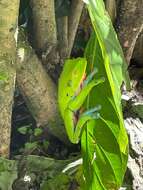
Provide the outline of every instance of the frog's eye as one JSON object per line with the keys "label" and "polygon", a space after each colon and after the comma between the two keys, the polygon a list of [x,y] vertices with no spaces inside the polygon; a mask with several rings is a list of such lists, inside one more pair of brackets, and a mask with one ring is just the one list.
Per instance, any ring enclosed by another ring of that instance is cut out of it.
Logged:
{"label": "frog's eye", "polygon": [[67,82],[67,86],[70,87],[72,86],[72,80],[70,80]]}
{"label": "frog's eye", "polygon": [[79,74],[79,73],[76,69],[73,73],[72,77],[73,79],[78,78]]}

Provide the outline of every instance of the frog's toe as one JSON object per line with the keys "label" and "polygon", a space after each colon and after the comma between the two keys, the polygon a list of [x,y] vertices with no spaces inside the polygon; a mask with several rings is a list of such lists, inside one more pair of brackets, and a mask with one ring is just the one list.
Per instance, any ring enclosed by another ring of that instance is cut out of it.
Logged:
{"label": "frog's toe", "polygon": [[92,119],[99,119],[100,117],[100,113],[96,113],[92,114]]}

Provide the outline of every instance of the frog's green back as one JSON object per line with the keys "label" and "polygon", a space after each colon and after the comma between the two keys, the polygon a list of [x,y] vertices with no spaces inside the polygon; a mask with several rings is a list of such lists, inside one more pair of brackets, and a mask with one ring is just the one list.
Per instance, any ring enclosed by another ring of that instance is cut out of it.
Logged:
{"label": "frog's green back", "polygon": [[85,73],[85,69],[86,69],[87,62],[85,58],[78,58],[74,59],[70,59],[66,60],[64,65],[63,70],[59,79],[58,92],[58,97],[59,107],[62,115],[64,118],[64,112],[67,107],[69,102],[76,93],[77,92],[81,82]]}

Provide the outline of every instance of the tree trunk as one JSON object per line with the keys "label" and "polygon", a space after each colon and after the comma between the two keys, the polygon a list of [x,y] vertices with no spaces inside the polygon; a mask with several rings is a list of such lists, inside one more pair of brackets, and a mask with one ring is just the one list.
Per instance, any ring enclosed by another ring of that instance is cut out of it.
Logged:
{"label": "tree trunk", "polygon": [[122,0],[121,3],[119,13],[117,19],[117,31],[122,47],[124,51],[125,56],[128,63],[130,62],[137,39],[143,29],[143,0]]}
{"label": "tree trunk", "polygon": [[17,25],[17,21],[19,6],[19,0],[14,0],[10,1],[6,0],[1,0],[3,1],[0,1],[0,31],[0,78],[1,76],[0,85],[0,155],[3,156],[8,156],[9,154],[10,141],[11,131],[11,120],[12,110],[13,96],[15,85],[15,78],[16,74],[14,65],[15,63],[15,53],[16,49],[14,36],[16,27]]}

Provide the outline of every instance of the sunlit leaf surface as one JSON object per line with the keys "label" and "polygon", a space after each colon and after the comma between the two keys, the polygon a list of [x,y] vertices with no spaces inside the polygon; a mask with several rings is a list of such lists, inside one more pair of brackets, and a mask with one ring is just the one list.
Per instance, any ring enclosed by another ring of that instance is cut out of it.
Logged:
{"label": "sunlit leaf surface", "polygon": [[88,61],[88,68],[87,73],[90,73],[94,67],[97,67],[98,71],[96,78],[105,76],[105,82],[98,86],[93,89],[89,96],[86,104],[87,108],[93,107],[99,104],[103,107],[100,112],[101,118],[95,121],[91,121],[87,123],[86,129],[83,133],[81,142],[82,146],[83,161],[85,182],[85,190],[118,190],[122,183],[124,175],[126,169],[126,165],[128,156],[128,140],[124,125],[121,106],[121,97],[120,88],[123,81],[124,81],[128,84],[129,82],[128,75],[126,72],[126,65],[122,51],[120,46],[115,32],[112,26],[110,19],[105,11],[104,5],[102,0],[89,0],[88,8],[91,19],[93,26],[95,32],[92,35],[87,46],[85,55]]}

